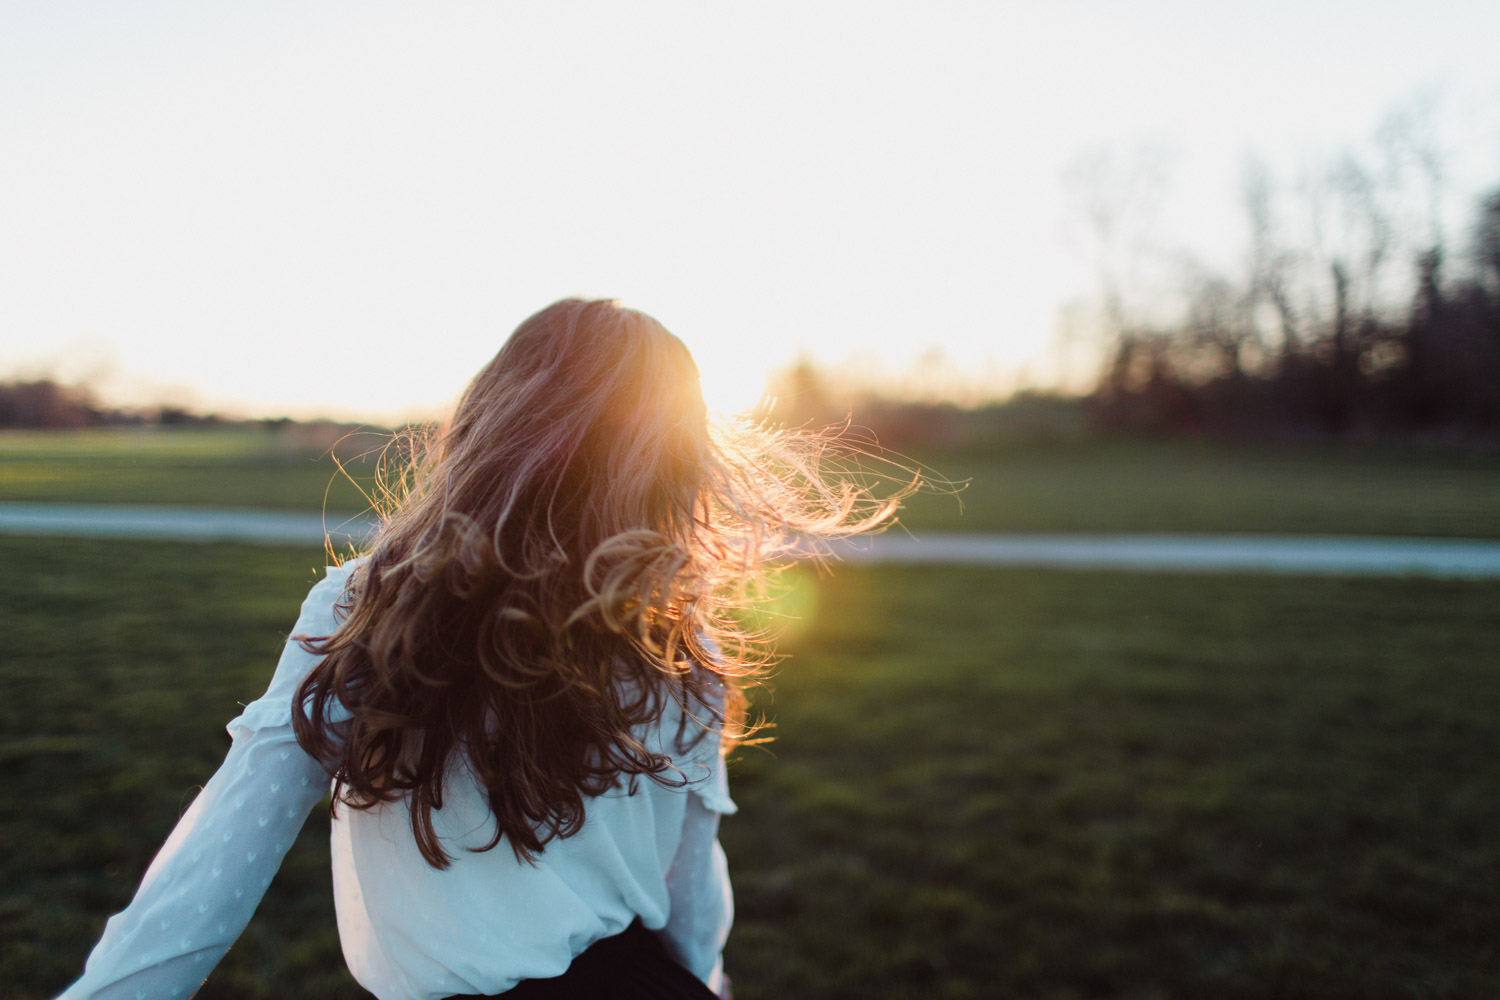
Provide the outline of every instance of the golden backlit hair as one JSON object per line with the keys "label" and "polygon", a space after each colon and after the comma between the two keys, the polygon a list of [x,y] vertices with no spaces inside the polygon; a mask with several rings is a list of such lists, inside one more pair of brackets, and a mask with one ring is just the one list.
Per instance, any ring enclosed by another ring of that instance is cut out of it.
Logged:
{"label": "golden backlit hair", "polygon": [[[563,300],[526,319],[468,386],[447,425],[416,444],[379,497],[382,523],[365,559],[352,570],[340,608],[344,620],[330,636],[298,638],[323,658],[298,689],[293,721],[298,741],[335,776],[334,801],[358,809],[406,798],[416,842],[427,862],[442,869],[451,862],[434,829],[432,811],[443,806],[443,773],[460,755],[486,790],[497,826],[485,851],[506,838],[519,859],[530,860],[554,837],[567,837],[582,828],[585,800],[639,774],[666,784],[683,780],[669,756],[648,751],[635,734],[674,699],[696,718],[711,718],[730,743],[747,735],[744,689],[763,673],[769,653],[745,615],[758,582],[778,558],[825,537],[853,534],[888,521],[896,507],[847,480],[829,481],[824,466],[833,438],[707,419],[696,368],[685,346],[652,318],[608,301]],[[679,751],[704,733],[678,731]]]}

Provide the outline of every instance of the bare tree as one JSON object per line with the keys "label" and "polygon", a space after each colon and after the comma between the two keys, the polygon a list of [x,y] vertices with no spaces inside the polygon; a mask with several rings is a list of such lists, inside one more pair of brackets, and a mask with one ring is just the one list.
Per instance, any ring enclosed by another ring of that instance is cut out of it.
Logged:
{"label": "bare tree", "polygon": [[1248,290],[1249,307],[1253,315],[1263,304],[1270,304],[1279,323],[1279,340],[1284,358],[1298,354],[1302,346],[1297,318],[1292,303],[1290,274],[1297,257],[1283,242],[1284,237],[1275,219],[1272,182],[1269,169],[1262,160],[1252,157],[1247,159],[1244,169],[1244,201],[1250,219],[1251,237],[1250,286]]}
{"label": "bare tree", "polygon": [[1140,280],[1144,267],[1157,253],[1155,230],[1162,203],[1169,186],[1169,154],[1160,144],[1144,143],[1125,153],[1103,147],[1077,155],[1062,171],[1062,180],[1082,220],[1099,282],[1103,331],[1105,338],[1114,338],[1140,323]]}
{"label": "bare tree", "polygon": [[1493,191],[1482,201],[1478,218],[1474,227],[1473,248],[1473,260],[1481,285],[1492,294],[1500,296],[1500,189]]}
{"label": "bare tree", "polygon": [[1327,168],[1315,174],[1306,191],[1315,262],[1327,275],[1325,306],[1331,311],[1324,323],[1324,366],[1315,402],[1321,423],[1329,430],[1344,430],[1355,418],[1358,401],[1361,357],[1376,340],[1382,303],[1389,293],[1382,283],[1383,268],[1389,258],[1394,229],[1373,174],[1352,151],[1346,151]]}
{"label": "bare tree", "polygon": [[1441,98],[1439,90],[1428,89],[1393,107],[1383,118],[1375,133],[1375,143],[1385,157],[1387,180],[1399,191],[1407,193],[1413,175],[1420,189],[1409,200],[1417,203],[1416,211],[1407,211],[1402,227],[1418,255],[1436,252],[1441,256],[1445,248],[1443,213],[1447,190],[1446,154],[1438,133]]}

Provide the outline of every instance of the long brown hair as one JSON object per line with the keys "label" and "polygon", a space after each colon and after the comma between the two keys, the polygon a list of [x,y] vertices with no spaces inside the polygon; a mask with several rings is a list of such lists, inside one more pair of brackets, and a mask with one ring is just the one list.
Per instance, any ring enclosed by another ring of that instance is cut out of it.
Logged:
{"label": "long brown hair", "polygon": [[[298,639],[323,658],[298,689],[292,721],[298,740],[335,778],[334,801],[357,809],[405,798],[417,847],[430,864],[443,869],[451,862],[433,827],[432,810],[442,808],[444,770],[461,759],[486,790],[497,827],[485,851],[506,837],[519,860],[531,860],[553,837],[568,837],[583,826],[585,797],[603,793],[625,776],[680,783],[670,755],[648,751],[632,730],[658,719],[670,697],[734,741],[746,735],[744,689],[763,672],[768,654],[742,613],[770,559],[812,539],[864,530],[889,519],[895,508],[848,481],[830,482],[821,470],[832,442],[827,436],[708,421],[694,363],[682,343],[651,318],[608,301],[563,300],[527,319],[467,387],[448,424],[414,449],[383,495],[382,525],[365,559],[352,570],[339,609],[344,618],[332,635]],[[679,748],[704,732],[678,732]]]}

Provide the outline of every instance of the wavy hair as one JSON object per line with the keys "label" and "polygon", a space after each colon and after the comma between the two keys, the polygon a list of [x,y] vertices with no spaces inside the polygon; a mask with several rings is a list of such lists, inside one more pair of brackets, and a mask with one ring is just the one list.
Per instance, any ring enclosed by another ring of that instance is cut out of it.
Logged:
{"label": "wavy hair", "polygon": [[420,853],[436,868],[452,863],[434,828],[432,811],[442,808],[444,771],[463,762],[487,792],[496,827],[485,851],[506,839],[519,860],[531,861],[551,839],[575,834],[583,825],[585,799],[641,774],[664,784],[683,781],[669,755],[648,750],[635,733],[660,717],[670,697],[686,709],[677,750],[696,737],[685,720],[709,718],[730,743],[748,736],[744,693],[770,662],[761,633],[746,623],[757,584],[780,557],[815,540],[867,530],[891,519],[897,499],[878,499],[852,478],[826,476],[827,460],[839,447],[831,436],[708,420],[694,363],[686,347],[652,318],[605,300],[558,302],[526,320],[468,386],[447,425],[417,442],[377,499],[382,522],[365,558],[351,571],[333,634],[297,640],[322,658],[297,690],[293,722],[297,740],[334,776],[334,803],[360,809],[405,798]]}

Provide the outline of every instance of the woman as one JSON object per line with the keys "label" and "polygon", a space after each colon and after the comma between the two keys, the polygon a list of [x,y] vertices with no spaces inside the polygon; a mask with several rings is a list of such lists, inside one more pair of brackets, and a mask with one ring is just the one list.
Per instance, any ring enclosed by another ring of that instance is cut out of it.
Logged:
{"label": "woman", "polygon": [[694,365],[685,346],[651,318],[605,301],[564,300],[527,319],[468,387],[449,422],[400,472],[383,496],[384,522],[365,556],[332,568],[310,592],[266,694],[228,724],[234,746],[153,861],[131,906],[111,919],[68,998],[189,997],[245,926],[307,813],[333,783],[333,878],[342,948],[355,979],[383,1000],[461,996],[727,997],[721,954],[733,911],[725,862],[716,838],[720,815],[731,813],[722,750],[745,736],[744,688],[762,672],[766,655],[740,615],[766,560],[813,539],[866,529],[889,519],[896,504],[820,477],[825,438],[709,427]]}

